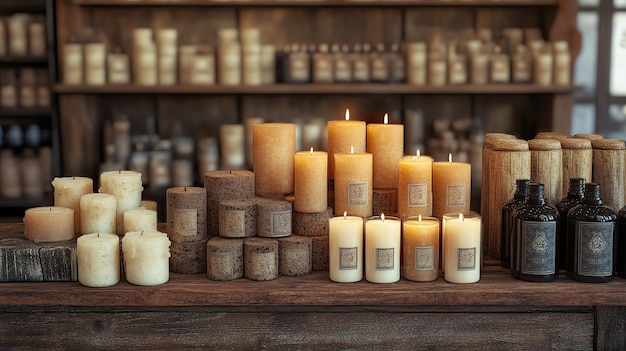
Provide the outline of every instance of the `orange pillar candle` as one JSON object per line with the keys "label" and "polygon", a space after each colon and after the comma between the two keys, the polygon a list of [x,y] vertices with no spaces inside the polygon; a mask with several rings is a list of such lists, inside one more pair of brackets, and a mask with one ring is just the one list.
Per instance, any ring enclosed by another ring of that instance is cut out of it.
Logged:
{"label": "orange pillar candle", "polygon": [[335,161],[335,179],[334,183],[335,203],[335,212],[340,213],[347,212],[347,215],[353,216],[368,217],[372,215],[372,202],[373,190],[372,186],[373,170],[373,158],[371,153],[356,153],[353,148],[350,153],[337,153],[334,155]]}
{"label": "orange pillar candle", "polygon": [[403,237],[402,239],[403,263],[402,277],[412,281],[432,281],[438,279],[439,267],[439,220],[435,217],[422,217],[421,215],[416,218],[412,218],[403,222]]}
{"label": "orange pillar candle", "polygon": [[296,151],[296,128],[294,123],[261,123],[253,126],[253,169],[255,176],[255,190],[257,195],[271,197],[281,197],[294,191],[294,155]]}
{"label": "orange pillar candle", "polygon": [[313,151],[312,147],[309,151],[305,151],[297,152],[294,156],[295,167],[294,182],[294,193],[295,197],[294,204],[294,210],[301,212],[323,212],[327,210],[327,163],[327,153],[322,151]]}
{"label": "orange pillar candle", "polygon": [[354,121],[350,120],[349,110],[346,110],[345,116],[345,120],[340,120],[328,121],[327,125],[328,139],[328,179],[334,179],[335,174],[334,169],[335,161],[333,156],[337,153],[345,153],[350,151],[352,146],[357,154],[366,152],[366,125],[364,121]]}
{"label": "orange pillar candle", "polygon": [[373,154],[373,188],[378,189],[398,189],[398,160],[403,156],[404,144],[404,126],[401,124],[388,124],[388,114],[385,114],[383,124],[367,124],[367,152]]}
{"label": "orange pillar candle", "polygon": [[449,162],[433,162],[433,215],[441,219],[444,213],[457,212],[468,214],[470,211],[471,189],[471,164],[462,162],[452,162],[452,156],[449,155]]}
{"label": "orange pillar candle", "polygon": [[93,193],[93,181],[91,178],[83,177],[55,177],[52,182],[52,185],[54,189],[54,206],[65,207],[74,209],[75,222],[74,223],[75,233],[80,233],[80,197],[89,193]]}
{"label": "orange pillar candle", "polygon": [[39,207],[31,208],[25,211],[24,224],[24,234],[27,240],[37,242],[58,242],[70,240],[74,238],[74,210],[69,208],[61,207],[48,206],[44,207]]}
{"label": "orange pillar candle", "polygon": [[404,219],[410,216],[416,216],[420,215],[424,217],[432,216],[432,171],[433,161],[432,157],[426,156],[421,156],[418,151],[417,155],[403,157],[399,161],[398,212],[399,216]]}

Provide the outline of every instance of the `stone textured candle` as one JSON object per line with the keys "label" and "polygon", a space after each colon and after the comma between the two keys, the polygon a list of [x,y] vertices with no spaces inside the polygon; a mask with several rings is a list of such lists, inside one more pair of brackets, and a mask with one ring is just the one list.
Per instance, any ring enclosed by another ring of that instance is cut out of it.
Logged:
{"label": "stone textured candle", "polygon": [[90,287],[103,287],[112,286],[118,283],[120,279],[120,241],[119,236],[115,234],[99,233],[81,235],[77,240],[77,256],[78,280],[82,285]]}
{"label": "stone textured candle", "polygon": [[392,283],[397,282],[400,278],[401,222],[395,218],[389,217],[385,218],[384,213],[380,217],[376,216],[365,221],[365,277],[367,281],[374,283]]}
{"label": "stone textured candle", "polygon": [[415,281],[432,281],[438,279],[439,267],[439,220],[435,217],[424,217],[418,216],[418,218],[411,217],[407,220],[403,222],[403,236],[402,240],[403,254],[403,262],[402,277],[408,280]]}
{"label": "stone textured candle", "polygon": [[93,181],[91,178],[83,177],[55,177],[52,182],[52,186],[54,187],[54,206],[71,208],[74,210],[75,222],[75,233],[80,233],[80,197],[89,193],[93,193]]}
{"label": "stone textured candle", "polygon": [[219,207],[219,235],[223,237],[237,238],[240,237],[250,237],[256,235],[257,226],[256,217],[256,201],[250,199],[248,200],[229,200],[221,201]]}
{"label": "stone textured candle", "polygon": [[172,241],[170,249],[171,256],[169,262],[171,272],[176,273],[188,274],[203,273],[207,273],[207,245],[208,237],[202,240],[190,242],[176,242]]}
{"label": "stone textured candle", "polygon": [[373,161],[372,154],[368,153],[335,153],[335,177],[334,181],[335,205],[335,212],[340,213],[347,212],[348,215],[354,216],[367,217],[372,215],[373,179]]}
{"label": "stone textured candle", "polygon": [[69,208],[61,207],[48,206],[44,207],[36,207],[25,210],[24,225],[24,234],[27,240],[37,242],[58,242],[70,240],[74,238],[74,210]]}
{"label": "stone textured candle", "polygon": [[350,120],[349,110],[346,110],[345,120],[340,120],[328,121],[327,125],[328,139],[328,179],[334,179],[335,175],[335,162],[334,155],[337,153],[349,153],[353,147],[355,153],[366,153],[366,123],[363,121],[356,121]]}
{"label": "stone textured candle", "polygon": [[294,155],[296,151],[296,128],[294,123],[262,123],[253,125],[253,169],[256,178],[255,183],[255,193],[260,196],[281,198],[285,195],[294,192]]}
{"label": "stone textured candle", "polygon": [[292,234],[292,204],[286,201],[257,198],[256,201],[256,211],[257,235],[261,237],[284,237]]}
{"label": "stone textured candle", "polygon": [[367,125],[367,152],[373,154],[373,189],[398,189],[398,161],[403,156],[404,144],[404,126],[401,124],[388,124],[388,114],[385,114],[383,124],[371,123]]}
{"label": "stone textured candle", "polygon": [[312,266],[314,271],[327,270],[329,269],[329,236],[315,236],[311,237],[312,243]]}
{"label": "stone textured candle", "polygon": [[247,238],[244,243],[244,276],[249,279],[260,281],[272,280],[278,277],[278,265],[279,261],[278,252],[278,240],[259,238]]}
{"label": "stone textured candle", "polygon": [[328,220],[332,217],[333,211],[329,206],[325,211],[317,212],[313,213],[293,211],[292,216],[293,216],[292,220],[293,234],[305,236],[327,236],[329,232]]}
{"label": "stone textured candle", "polygon": [[433,158],[428,156],[415,155],[413,156],[405,156],[399,160],[399,178],[398,201],[397,209],[399,216],[403,219],[410,216],[416,216],[420,215],[427,217],[432,215],[432,168]]}
{"label": "stone textured candle", "polygon": [[204,188],[196,187],[177,187],[167,189],[166,193],[167,199],[167,233],[171,240],[175,242],[187,242],[200,241],[207,237],[206,221],[207,217],[206,192]]}
{"label": "stone textured candle", "polygon": [[[528,145],[531,155],[531,174],[530,179],[536,183],[544,184],[545,201],[552,205],[556,204],[566,195],[562,193],[563,189],[563,165],[561,144],[558,140],[552,139],[533,139],[528,141]],[[509,195],[513,193],[514,186],[511,184]]]}
{"label": "stone textured candle", "polygon": [[124,228],[125,232],[136,231],[157,231],[157,212],[153,210],[149,210],[142,207],[131,210],[127,210],[123,215],[124,224]]}
{"label": "stone textured candle", "polygon": [[279,247],[279,274],[286,276],[297,276],[309,274],[312,270],[312,239],[308,237],[293,235],[288,237],[278,239]]}
{"label": "stone textured candle", "polygon": [[564,197],[568,194],[570,179],[577,178],[585,179],[585,181],[590,181],[592,178],[593,153],[591,141],[583,138],[564,138],[559,140],[561,144],[562,151],[563,167],[562,183],[563,187],[561,192]]}
{"label": "stone textured candle", "polygon": [[320,212],[325,211],[328,205],[327,200],[327,168],[328,162],[327,157],[327,153],[322,151],[315,151],[314,150],[297,152],[294,156],[295,167],[294,180],[294,192],[295,196],[294,207],[294,211],[305,212]]}
{"label": "stone textured candle", "polygon": [[221,281],[228,281],[238,279],[244,276],[244,239],[236,239],[216,237],[212,237],[207,244],[207,277],[212,280]]}
{"label": "stone textured candle", "polygon": [[329,219],[330,232],[329,237],[329,273],[331,281],[340,282],[359,282],[363,277],[363,218],[352,216],[340,216]]}
{"label": "stone textured candle", "polygon": [[129,232],[124,235],[122,242],[125,275],[128,283],[136,285],[149,286],[164,284],[169,280],[169,275],[170,241],[165,233],[155,231],[150,232]]}
{"label": "stone textured candle", "polygon": [[80,209],[81,213],[80,220],[80,234],[99,233],[116,233],[116,221],[117,213],[116,208],[117,204],[117,200],[115,196],[110,194],[96,193],[84,194],[80,199]]}
{"label": "stone textured candle", "polygon": [[207,228],[208,235],[217,235],[219,231],[219,205],[221,201],[228,200],[241,200],[254,198],[255,190],[255,173],[245,170],[232,170],[230,171],[220,170],[206,172],[204,175],[204,187],[207,193],[207,215],[208,219]]}
{"label": "stone textured candle", "polygon": [[123,221],[123,213],[127,210],[139,208],[141,204],[141,197],[143,189],[141,177],[141,173],[130,171],[110,171],[104,172],[100,175],[100,187],[99,192],[111,194],[115,196],[117,200],[116,215],[116,230],[117,234],[124,234]]}
{"label": "stone textured candle", "polygon": [[624,183],[625,165],[624,152],[625,154],[625,144],[623,140],[613,139],[599,139],[597,140],[592,140],[593,156],[593,172],[592,181],[601,184],[601,198],[605,204],[617,212],[624,206],[624,193],[625,187]]}
{"label": "stone textured candle", "polygon": [[457,162],[452,162],[451,155],[448,162],[433,162],[433,215],[441,219],[444,213],[455,212],[469,213],[470,209],[471,191],[471,166],[469,163]]}

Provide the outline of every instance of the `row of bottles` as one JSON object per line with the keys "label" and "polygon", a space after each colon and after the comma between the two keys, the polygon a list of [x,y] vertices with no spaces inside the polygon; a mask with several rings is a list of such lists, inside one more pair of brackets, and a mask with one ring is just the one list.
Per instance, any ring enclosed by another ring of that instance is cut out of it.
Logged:
{"label": "row of bottles", "polygon": [[45,69],[24,68],[17,70],[5,69],[0,70],[0,108],[25,108],[46,107],[50,106],[50,89],[48,83],[48,71]]}
{"label": "row of bottles", "polygon": [[23,13],[16,13],[6,17],[0,17],[0,56],[46,56],[46,39],[45,18],[42,16]]}
{"label": "row of bottles", "polygon": [[581,178],[571,179],[568,195],[555,206],[547,203],[544,194],[544,185],[535,183],[525,179],[517,179],[515,195],[502,207],[502,265],[511,269],[512,276],[520,280],[545,282],[557,280],[559,269],[566,269],[568,278],[583,282],[600,283],[612,281],[616,273],[621,276],[626,276],[626,207],[617,213],[604,204],[600,196],[600,183],[587,183]]}

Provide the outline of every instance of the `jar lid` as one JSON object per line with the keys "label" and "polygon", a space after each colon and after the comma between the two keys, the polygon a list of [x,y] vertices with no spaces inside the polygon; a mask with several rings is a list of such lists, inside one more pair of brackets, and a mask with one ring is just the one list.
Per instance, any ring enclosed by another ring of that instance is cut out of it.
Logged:
{"label": "jar lid", "polygon": [[539,151],[547,151],[560,150],[561,148],[561,144],[558,140],[554,139],[533,139],[528,141],[529,148],[530,150]]}
{"label": "jar lid", "polygon": [[592,145],[591,141],[587,139],[579,138],[566,138],[560,140],[562,149],[591,149]]}
{"label": "jar lid", "polygon": [[591,140],[601,139],[603,138],[601,135],[597,134],[576,134],[572,137],[577,138],[581,138]]}
{"label": "jar lid", "polygon": [[499,139],[494,142],[493,147],[494,151],[529,151],[529,142],[522,139]]}
{"label": "jar lid", "polygon": [[619,139],[597,139],[591,141],[593,149],[610,150],[625,150],[626,146],[624,141]]}
{"label": "jar lid", "polygon": [[570,136],[566,134],[557,132],[539,132],[535,137],[535,139],[554,139],[558,140],[563,139],[571,137]]}

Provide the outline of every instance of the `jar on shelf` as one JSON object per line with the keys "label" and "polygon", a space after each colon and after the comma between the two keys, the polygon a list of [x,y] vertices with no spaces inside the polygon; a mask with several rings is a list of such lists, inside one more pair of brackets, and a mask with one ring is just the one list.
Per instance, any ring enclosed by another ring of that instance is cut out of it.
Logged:
{"label": "jar on shelf", "polygon": [[319,45],[319,50],[313,56],[313,83],[333,83],[333,58],[329,50],[328,44],[323,43]]}
{"label": "jar on shelf", "polygon": [[0,106],[3,108],[14,108],[18,106],[18,99],[17,82],[16,71],[11,69],[4,70],[0,70]]}
{"label": "jar on shelf", "polygon": [[83,45],[75,42],[70,42],[63,45],[62,63],[63,82],[64,84],[73,85],[81,85],[83,82]]}
{"label": "jar on shelf", "polygon": [[493,83],[510,83],[510,64],[509,55],[503,52],[501,46],[495,46],[494,51],[491,56],[489,68],[490,76],[490,81]]}
{"label": "jar on shelf", "polygon": [[333,44],[332,48],[333,62],[334,81],[338,83],[348,83],[352,82],[352,64],[350,58],[350,50],[348,45],[346,44],[341,45],[337,44]]}
{"label": "jar on shelf", "polygon": [[389,81],[395,83],[404,82],[406,78],[406,67],[405,60],[403,56],[400,51],[400,45],[397,43],[393,43],[390,48],[390,52],[386,53],[387,62],[389,69]]}
{"label": "jar on shelf", "polygon": [[130,73],[129,58],[127,54],[122,53],[120,48],[115,48],[112,53],[107,54],[107,68],[108,78],[107,80],[109,84],[130,84]]}
{"label": "jar on shelf", "polygon": [[9,54],[15,56],[24,56],[28,55],[28,42],[27,27],[30,19],[30,15],[23,13],[16,13],[7,18],[8,42]]}
{"label": "jar on shelf", "polygon": [[207,46],[200,46],[192,59],[189,74],[189,84],[200,85],[211,85],[215,84],[215,56],[211,48]]}
{"label": "jar on shelf", "polygon": [[31,68],[20,68],[19,93],[19,102],[20,107],[27,108],[32,108],[37,105],[36,92],[36,76],[35,69]]}
{"label": "jar on shelf", "polygon": [[261,48],[260,58],[261,72],[261,84],[274,84],[276,81],[276,51],[274,45],[262,45]]}
{"label": "jar on shelf", "polygon": [[422,42],[405,43],[406,51],[407,75],[407,82],[412,85],[425,85],[427,81],[427,51],[426,44]]}
{"label": "jar on shelf", "polygon": [[511,57],[511,79],[513,83],[530,83],[532,76],[532,60],[531,55],[528,49],[524,44],[519,44]]}
{"label": "jar on shelf", "polygon": [[540,47],[542,48],[536,49],[534,56],[533,69],[533,73],[534,83],[538,85],[545,86],[550,86],[553,82],[553,62],[552,49],[549,44],[546,43]]}
{"label": "jar on shelf", "polygon": [[371,80],[378,83],[389,82],[389,63],[388,58],[385,51],[385,45],[382,43],[378,43],[374,52],[370,56],[371,76]]}
{"label": "jar on shelf", "polygon": [[36,105],[39,107],[50,107],[50,89],[49,84],[48,73],[47,69],[38,69],[36,72]]}
{"label": "jar on shelf", "polygon": [[176,29],[170,28],[159,29],[157,33],[158,59],[158,77],[160,85],[173,85],[177,83],[177,45],[178,33]]}
{"label": "jar on shelf", "polygon": [[371,78],[370,73],[370,61],[371,45],[368,43],[366,43],[361,46],[359,44],[355,45],[353,55],[352,68],[353,66],[353,81],[360,83],[365,83],[369,82]]}
{"label": "jar on shelf", "polygon": [[104,85],[106,82],[106,44],[98,42],[93,42],[85,44],[85,83],[88,85]]}
{"label": "jar on shelf", "polygon": [[553,43],[554,55],[553,59],[554,63],[553,73],[554,77],[554,84],[560,86],[569,86],[571,83],[571,59],[568,45],[567,41],[558,41]]}
{"label": "jar on shelf", "polygon": [[45,27],[45,20],[41,17],[38,16],[31,21],[28,26],[28,34],[29,54],[32,56],[45,56],[47,51]]}
{"label": "jar on shelf", "polygon": [[285,83],[306,83],[310,81],[310,57],[307,48],[305,44],[300,45],[296,44],[292,44],[291,49],[285,61]]}

